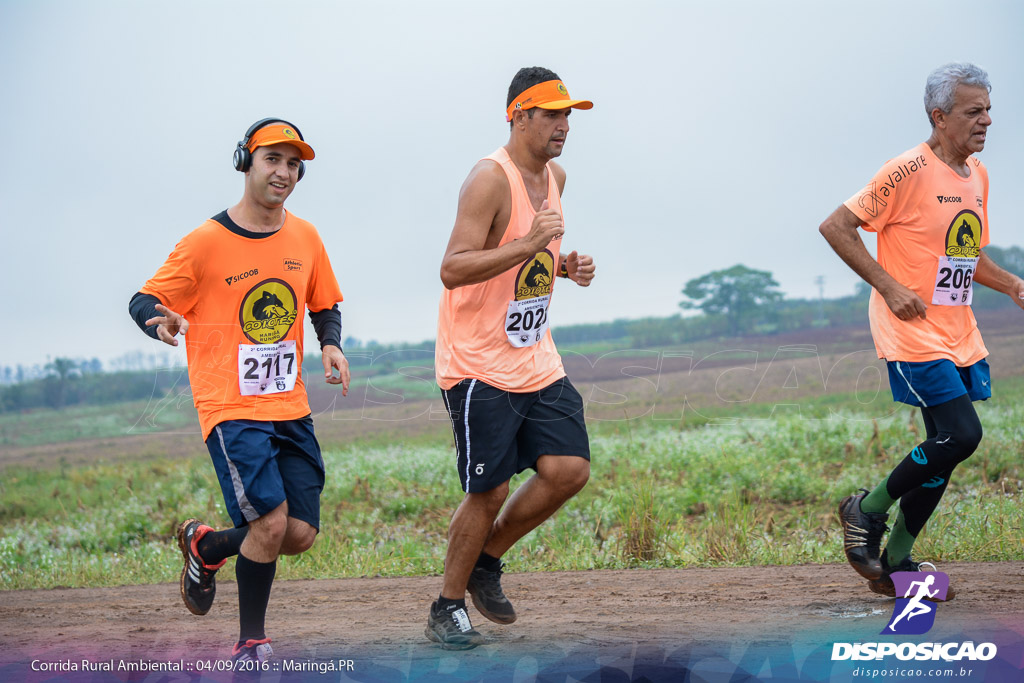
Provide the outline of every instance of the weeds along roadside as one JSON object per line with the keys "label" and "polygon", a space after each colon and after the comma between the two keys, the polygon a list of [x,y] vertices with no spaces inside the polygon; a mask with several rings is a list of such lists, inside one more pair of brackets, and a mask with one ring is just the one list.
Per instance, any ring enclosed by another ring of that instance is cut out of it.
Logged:
{"label": "weeds along roadside", "polygon": [[[592,478],[586,488],[554,517],[514,547],[506,558],[510,571],[726,566],[842,561],[834,502],[855,489],[879,481],[923,432],[918,411],[902,408],[883,420],[848,411],[817,420],[790,416],[681,429],[670,422],[637,419],[594,430]],[[205,457],[172,462],[137,462],[37,470],[7,469],[0,483],[0,589],[173,582],[180,571],[180,555],[171,538],[179,520],[195,514],[220,527],[228,523],[220,493]],[[322,533],[311,553],[280,560],[280,579],[434,574],[441,570],[447,521],[462,497],[455,478],[450,442],[445,440],[325,451],[329,482],[322,499]],[[937,561],[984,561],[1021,559],[1024,537],[1019,510],[1024,499],[1024,383],[1014,381],[991,402],[977,405],[986,431],[980,450],[959,469],[919,545],[920,552]]]}

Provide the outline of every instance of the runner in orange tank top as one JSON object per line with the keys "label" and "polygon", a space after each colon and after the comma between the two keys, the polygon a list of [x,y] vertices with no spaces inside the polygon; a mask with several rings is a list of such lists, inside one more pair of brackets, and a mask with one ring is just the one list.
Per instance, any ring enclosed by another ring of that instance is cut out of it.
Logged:
{"label": "runner in orange tank top", "polygon": [[[564,227],[560,200],[566,172],[551,160],[560,155],[568,134],[571,109],[591,109],[590,101],[573,100],[556,73],[536,66],[519,70],[509,88],[506,116],[511,128],[509,143],[476,164],[461,190],[456,220],[440,270],[444,289],[440,303],[435,365],[437,380],[452,422],[459,481],[466,494],[450,524],[442,591],[430,610],[425,635],[446,649],[470,649],[486,641],[471,625],[465,602],[467,589],[479,613],[500,625],[514,622],[517,616],[501,587],[502,555],[519,539],[550,516],[584,486],[589,476],[589,447],[580,395],[567,379],[549,330],[556,276],[588,287],[596,271],[591,256],[560,252]],[[536,471],[505,504],[512,476],[527,469]]]}
{"label": "runner in orange tank top", "polygon": [[[846,558],[856,571],[868,580],[869,590],[892,597],[895,593],[892,572],[917,571],[920,565],[909,556],[915,541],[939,503],[955,467],[973,454],[982,436],[982,426],[971,401],[987,399],[991,394],[986,350],[970,307],[973,282],[1007,293],[1018,306],[1024,308],[1024,281],[996,265],[982,250],[989,243],[987,170],[974,155],[985,147],[987,128],[991,123],[988,75],[974,64],[946,64],[928,76],[924,100],[932,131],[930,139],[887,162],[862,190],[846,201],[819,228],[838,255],[873,288],[869,308],[870,329],[880,358],[886,359],[894,400],[920,406],[927,436],[872,490],[845,497],[839,506]],[[857,230],[861,227],[878,234],[877,262],[867,251]],[[899,500],[898,514],[884,551],[880,550],[889,510]],[[945,599],[955,594],[950,586]]]}

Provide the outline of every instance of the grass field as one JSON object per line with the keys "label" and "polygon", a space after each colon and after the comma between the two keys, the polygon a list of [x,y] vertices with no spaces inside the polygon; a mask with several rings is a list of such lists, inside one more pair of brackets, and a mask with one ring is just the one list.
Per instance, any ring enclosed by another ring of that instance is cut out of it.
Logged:
{"label": "grass field", "polygon": [[[514,547],[506,557],[511,571],[838,562],[842,557],[834,509],[838,500],[859,487],[875,485],[923,435],[919,412],[899,407],[884,417],[861,410],[855,396],[835,394],[805,401],[800,415],[771,416],[770,406],[747,405],[743,414],[761,418],[696,425],[645,418],[601,423],[593,430],[591,483],[555,517]],[[176,581],[181,558],[171,538],[179,520],[194,515],[220,527],[229,523],[207,457],[170,461],[125,462],[45,469],[7,468],[0,487],[0,589],[113,585]],[[322,499],[323,530],[314,549],[302,556],[280,560],[278,578],[297,578],[432,574],[441,570],[448,519],[462,497],[454,473],[451,439],[418,440],[406,446],[384,439],[325,452],[329,480]],[[915,549],[915,555],[936,561],[1021,559],[1024,540],[1024,377],[1000,380],[998,399],[977,406],[987,433],[978,452],[957,471],[943,501]]]}
{"label": "grass field", "polygon": [[168,399],[161,401],[134,401],[111,404],[74,406],[57,411],[50,409],[0,414],[0,447],[22,447],[84,439],[100,438],[168,431],[193,427],[198,431],[196,413],[189,396],[183,401]]}

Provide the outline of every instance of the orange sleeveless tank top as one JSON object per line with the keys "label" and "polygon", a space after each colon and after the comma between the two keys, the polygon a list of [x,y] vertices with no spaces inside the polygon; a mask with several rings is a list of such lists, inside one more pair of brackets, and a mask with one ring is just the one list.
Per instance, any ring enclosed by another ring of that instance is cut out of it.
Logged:
{"label": "orange sleeveless tank top", "polygon": [[[521,393],[536,391],[565,376],[561,360],[548,329],[549,307],[558,265],[561,238],[556,238],[544,250],[488,281],[444,291],[441,296],[435,358],[436,381],[446,391],[465,378],[478,379],[506,391]],[[503,147],[485,158],[497,162],[506,174],[511,191],[511,216],[498,246],[524,236],[529,232],[535,213],[520,173]],[[562,212],[557,184],[549,166],[547,202],[550,208]]]}

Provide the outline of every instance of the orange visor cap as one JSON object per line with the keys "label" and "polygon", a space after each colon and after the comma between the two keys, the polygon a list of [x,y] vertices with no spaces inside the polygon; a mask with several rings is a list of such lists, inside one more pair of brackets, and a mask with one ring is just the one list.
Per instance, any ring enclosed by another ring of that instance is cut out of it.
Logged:
{"label": "orange visor cap", "polygon": [[513,112],[517,109],[527,110],[535,107],[545,109],[561,109],[570,108],[586,110],[593,108],[593,102],[585,100],[575,100],[570,97],[566,88],[561,80],[551,80],[532,86],[519,95],[508,107],[506,113],[506,121],[511,122]]}
{"label": "orange visor cap", "polygon": [[278,125],[270,125],[260,129],[253,135],[248,145],[250,152],[254,152],[255,148],[283,143],[291,144],[300,150],[300,159],[305,160],[311,160],[315,158],[315,153],[311,146],[306,143],[293,128],[287,125],[282,124]]}

